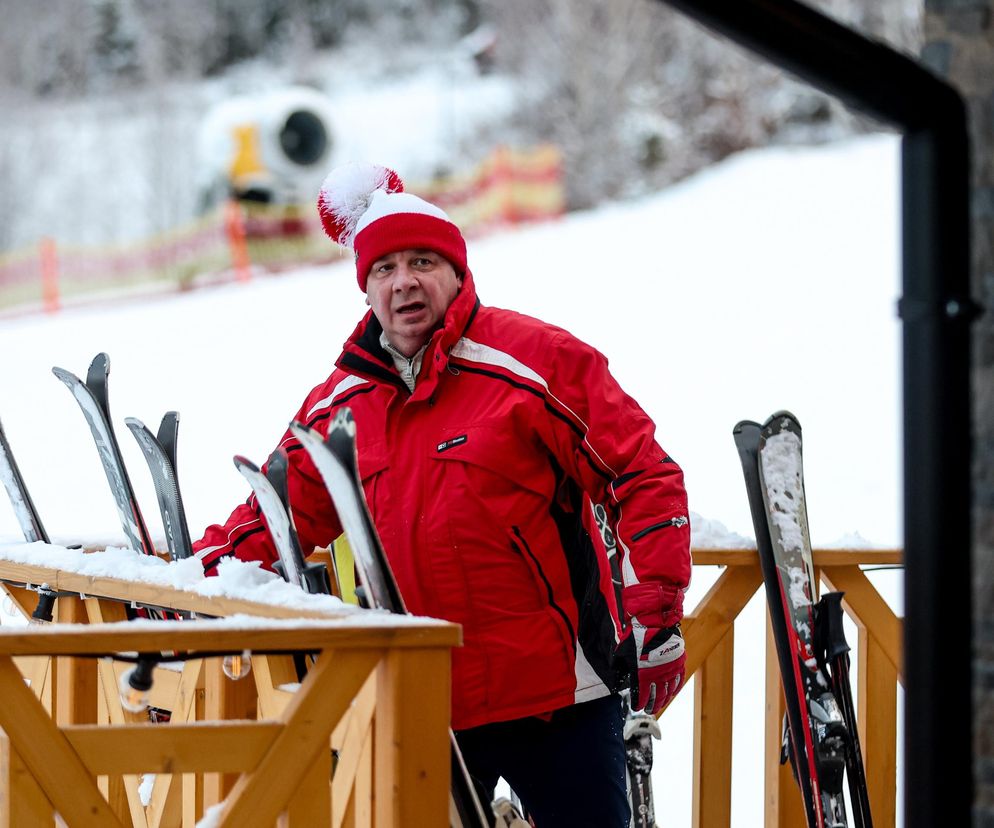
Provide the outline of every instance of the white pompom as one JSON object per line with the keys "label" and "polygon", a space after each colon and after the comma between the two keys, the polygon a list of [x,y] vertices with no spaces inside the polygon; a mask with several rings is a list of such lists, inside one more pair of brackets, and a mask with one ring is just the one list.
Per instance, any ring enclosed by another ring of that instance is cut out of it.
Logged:
{"label": "white pompom", "polygon": [[379,190],[392,193],[403,191],[403,183],[396,173],[383,166],[366,163],[354,163],[334,169],[327,177],[321,187],[318,200],[319,213],[326,233],[340,244],[348,248],[353,247],[358,222],[369,207],[373,194]]}

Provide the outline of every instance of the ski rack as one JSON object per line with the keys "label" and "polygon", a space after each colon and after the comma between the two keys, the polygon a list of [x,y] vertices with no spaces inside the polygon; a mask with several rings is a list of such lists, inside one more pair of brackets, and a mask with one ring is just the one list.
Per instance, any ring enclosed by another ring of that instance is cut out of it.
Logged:
{"label": "ski rack", "polygon": [[908,683],[904,714],[904,787],[906,828],[927,828],[939,824],[970,824],[974,799],[972,605],[964,596],[964,584],[971,584],[972,474],[971,451],[971,326],[981,310],[971,295],[971,176],[967,105],[956,88],[913,57],[863,35],[798,0],[660,0],[693,19],[901,134],[902,294],[898,307],[903,326],[904,535],[907,551],[904,605],[907,609]]}
{"label": "ski rack", "polygon": [[[11,744],[12,773],[0,779],[0,796],[13,825],[48,824],[57,809],[74,825],[176,827],[191,814],[198,820],[209,807],[222,802],[223,824],[274,824],[283,810],[293,825],[341,824],[348,808],[377,808],[376,825],[443,824],[448,814],[448,682],[451,648],[460,642],[457,626],[425,619],[372,617],[343,608],[312,610],[220,596],[209,597],[179,588],[84,575],[53,567],[18,564],[0,559],[0,583],[19,605],[30,611],[35,595],[13,585],[44,583],[56,591],[59,626],[26,636],[21,628],[0,631],[0,682],[5,700],[0,725]],[[150,655],[155,662],[179,658],[184,670],[155,670],[148,703],[171,713],[169,728],[150,728],[145,714],[137,718],[115,702],[125,664],[94,656],[126,652]],[[155,591],[154,604],[189,614],[283,619],[278,623],[219,621],[124,624],[125,601]],[[252,669],[247,680],[229,681],[221,674],[220,655],[241,655],[252,652]],[[315,666],[298,688],[292,660],[295,653],[316,654]],[[140,771],[158,774],[147,808],[138,789]],[[96,776],[108,776],[106,786],[97,791]],[[338,757],[333,778],[330,745]],[[439,681],[422,681],[427,672]]]}
{"label": "ski rack", "polygon": [[[725,828],[731,824],[733,662],[735,645],[734,627],[737,616],[764,586],[756,550],[747,548],[693,549],[694,567],[721,566],[722,572],[706,595],[686,614],[681,624],[687,648],[686,679],[695,678],[693,824]],[[860,734],[875,825],[895,825],[896,815],[897,687],[904,682],[902,638],[903,625],[870,581],[861,567],[901,567],[904,553],[897,549],[814,549],[815,572],[829,589],[845,593],[844,609],[860,631],[858,640]],[[789,765],[780,765],[784,700],[774,643],[767,621],[764,748],[766,825],[787,828],[806,824],[801,798]]]}

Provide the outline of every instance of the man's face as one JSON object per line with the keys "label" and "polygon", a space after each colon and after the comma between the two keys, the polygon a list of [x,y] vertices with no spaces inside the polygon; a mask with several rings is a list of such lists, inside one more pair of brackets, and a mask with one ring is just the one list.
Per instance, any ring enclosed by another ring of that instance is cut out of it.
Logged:
{"label": "man's face", "polygon": [[449,306],[458,293],[462,283],[451,264],[439,254],[426,249],[408,249],[383,256],[372,265],[367,280],[367,300],[392,345],[407,356],[413,356],[442,321]]}

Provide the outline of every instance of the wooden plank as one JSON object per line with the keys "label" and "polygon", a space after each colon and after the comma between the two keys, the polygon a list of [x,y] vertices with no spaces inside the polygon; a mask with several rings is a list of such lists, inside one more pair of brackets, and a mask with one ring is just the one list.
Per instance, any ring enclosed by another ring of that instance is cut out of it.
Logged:
{"label": "wooden plank", "polygon": [[0,630],[0,655],[95,654],[112,652],[155,651],[240,651],[247,648],[264,651],[280,651],[407,648],[452,647],[462,642],[458,625],[427,619],[412,619],[397,615],[395,620],[377,614],[375,626],[369,623],[370,616],[364,611],[356,611],[353,617],[322,623],[317,621],[303,625],[291,625],[278,621],[268,627],[263,619],[256,625],[236,625],[226,621],[200,621],[196,623],[163,621],[152,624],[120,624],[52,626],[31,629],[13,628]]}
{"label": "wooden plank", "polygon": [[152,786],[152,793],[145,811],[148,828],[163,828],[179,825],[182,820],[182,781],[184,777],[179,774],[171,774],[157,773]]}
{"label": "wooden plank", "polygon": [[53,659],[46,656],[30,656],[32,657],[15,658],[14,661],[24,677],[27,685],[31,688],[36,697],[46,705],[46,709],[50,711],[51,705],[51,694],[45,692]]}
{"label": "wooden plank", "polygon": [[373,673],[359,692],[348,714],[342,717],[342,722],[348,722],[337,743],[339,757],[332,784],[332,826],[342,825],[348,803],[353,799],[351,795],[357,785],[369,794],[372,780],[356,780],[361,771],[370,772],[362,765],[364,756],[371,757],[373,716],[376,706],[377,674]]}
{"label": "wooden plank", "polygon": [[420,653],[413,651],[395,651],[390,653],[381,667],[377,693],[377,713],[374,748],[374,822],[375,826],[447,825],[450,778],[450,745],[448,727],[450,705],[449,652],[433,650]]}
{"label": "wooden plank", "polygon": [[258,699],[260,716],[273,719],[280,717],[292,697],[292,693],[277,689],[282,685],[299,682],[293,660],[290,656],[261,656],[253,656],[253,672]]}
{"label": "wooden plank", "polygon": [[[106,786],[106,797],[111,808],[122,822],[129,822],[137,828],[146,828],[147,816],[139,792],[140,778],[133,774],[108,776]],[[97,665],[101,721],[120,724],[136,719],[135,714],[126,714],[121,704],[119,692],[119,675],[115,664],[100,659]],[[124,604],[98,599],[88,598],[84,602],[92,630],[105,623],[124,621],[127,616]]]}
{"label": "wooden plank", "polygon": [[286,710],[285,726],[255,770],[242,775],[227,799],[217,822],[217,828],[241,828],[247,824],[268,825],[276,820],[319,747],[327,747],[330,731],[346,710],[371,671],[384,655],[381,651],[344,651],[332,653],[326,651],[321,654]]}
{"label": "wooden plank", "polygon": [[293,794],[287,810],[281,817],[278,825],[287,828],[310,828],[329,825],[331,820],[331,795],[330,791],[331,761],[330,748],[326,740],[317,750],[309,762],[302,779]]}
{"label": "wooden plank", "polygon": [[248,722],[226,723],[210,721],[185,724],[82,725],[66,726],[62,730],[70,745],[93,774],[183,773],[208,770],[223,772],[242,772],[254,769],[282,730],[282,724],[271,722]]}
{"label": "wooden plank", "polygon": [[348,824],[351,819],[351,828],[372,828],[373,822],[373,755],[375,742],[372,724],[372,720],[363,735],[361,753],[350,800],[351,806],[342,824]]}
{"label": "wooden plank", "polygon": [[[813,549],[814,564],[818,566],[839,565],[903,565],[903,549]],[[753,548],[693,548],[692,553],[694,566],[705,565],[736,566],[750,565],[757,562],[757,550]]]}
{"label": "wooden plank", "polygon": [[[216,721],[247,720],[255,718],[258,705],[258,699],[254,681],[247,678],[236,680],[229,679],[223,672],[221,658],[207,659],[204,666],[205,686],[205,716],[207,720]],[[205,782],[205,800],[209,806],[221,801],[233,788],[238,778],[230,773],[222,774],[212,774]]]}
{"label": "wooden plank", "polygon": [[731,820],[732,721],[734,658],[734,627],[730,626],[697,673],[695,680],[694,766],[692,824],[696,828],[729,828]]}
{"label": "wooden plank", "polygon": [[22,826],[44,826],[53,824],[54,812],[51,804],[17,753],[13,750],[7,737],[0,733],[0,828],[22,828]]}
{"label": "wooden plank", "polygon": [[858,651],[859,665],[858,669],[857,718],[873,823],[877,828],[896,825],[897,747],[897,671],[876,639],[861,627],[859,634]]}
{"label": "wooden plank", "polygon": [[73,817],[73,828],[109,828],[122,825],[100,793],[90,773],[31,692],[24,684],[22,678],[9,656],[0,656],[0,696],[5,700],[0,709],[0,725],[9,737],[11,744],[57,811]]}
{"label": "wooden plank", "polygon": [[37,593],[15,585],[4,583],[1,585],[3,590],[10,598],[16,610],[26,619],[30,619],[33,612],[37,604],[38,597]]}
{"label": "wooden plank", "polygon": [[[90,723],[97,721],[97,669],[94,660],[60,657],[56,661],[54,706],[55,720],[59,725]],[[85,624],[88,620],[86,608],[77,596],[61,596],[56,603],[56,621],[61,624]]]}
{"label": "wooden plank", "polygon": [[758,562],[754,561],[750,566],[728,567],[694,609],[686,615],[682,623],[687,653],[686,680],[692,676],[723,637],[737,616],[762,584],[762,577]]}
{"label": "wooden plank", "polygon": [[[172,711],[168,727],[173,727],[196,718],[196,703],[203,694],[202,680],[204,669],[204,660],[189,660],[184,663],[182,673],[162,669],[155,671],[153,691],[159,686],[161,677],[169,676],[178,678],[175,685],[168,688],[172,691],[171,697],[164,694],[165,687],[157,696],[150,695],[152,703]],[[182,820],[183,786],[192,782],[170,768],[169,772],[157,770],[150,800],[145,809],[145,813],[149,828],[162,828],[162,826],[179,825]]]}
{"label": "wooden plank", "polygon": [[859,567],[855,566],[825,567],[821,575],[833,590],[844,592],[843,606],[859,625],[867,629],[898,674],[898,679],[903,685],[903,624]]}
{"label": "wooden plank", "polygon": [[205,812],[203,784],[203,776],[194,774],[184,774],[182,778],[182,828],[195,828],[200,817]]}
{"label": "wooden plank", "polygon": [[[183,806],[183,828],[195,828],[200,816],[205,813],[204,790],[204,775],[184,774],[182,778],[183,782],[182,796]],[[202,688],[198,691],[196,705],[190,717],[196,720],[204,720],[206,691]]]}

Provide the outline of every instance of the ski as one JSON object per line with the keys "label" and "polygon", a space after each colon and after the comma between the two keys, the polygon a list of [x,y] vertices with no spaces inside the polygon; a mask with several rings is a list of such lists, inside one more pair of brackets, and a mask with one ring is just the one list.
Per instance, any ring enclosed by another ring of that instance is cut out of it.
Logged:
{"label": "ski", "polygon": [[250,484],[275,545],[279,560],[274,567],[285,580],[299,586],[307,593],[332,593],[327,567],[319,563],[308,564],[304,558],[289,506],[287,492],[287,454],[281,447],[273,452],[268,461],[265,473],[249,460],[241,456],[235,456],[234,462],[237,469]]}
{"label": "ski", "polygon": [[801,792],[809,828],[843,828],[847,825],[842,785],[848,736],[845,723],[824,671],[820,667],[814,648],[815,623],[814,610],[816,585],[811,554],[804,497],[800,426],[789,412],[777,412],[763,426],[747,420],[739,423],[732,430],[742,465],[755,532],[781,674],[786,710],[788,751]]}
{"label": "ski", "polygon": [[110,416],[108,394],[109,358],[106,353],[100,353],[92,360],[85,383],[66,369],[53,367],[53,372],[70,390],[80,407],[92,434],[110,487],[112,492],[124,532],[132,549],[154,556],[155,550],[139,508],[113,429]]}
{"label": "ski", "polygon": [[179,417],[177,412],[172,411],[165,414],[155,435],[138,418],[126,417],[125,422],[141,448],[149,467],[161,514],[168,550],[173,560],[182,560],[192,555],[192,546],[176,472],[176,457]]}
{"label": "ski", "polygon": [[14,457],[1,423],[0,424],[0,477],[7,492],[26,542],[49,542],[49,538],[39,516]]}
{"label": "ski", "polygon": [[[626,769],[628,796],[632,815],[631,828],[656,828],[651,776],[653,757],[653,739],[661,739],[661,733],[656,718],[643,710],[634,710],[631,703],[631,690],[625,690],[620,693],[624,713],[623,736],[626,759]],[[622,576],[620,562],[617,551],[617,540],[611,527],[607,511],[602,504],[592,504],[594,522],[602,540],[608,560],[618,605],[622,604]]]}
{"label": "ski", "polygon": [[[356,447],[356,427],[350,408],[344,407],[338,411],[323,441],[318,433],[298,422],[291,423],[290,428],[313,460],[328,490],[353,552],[366,598],[371,606],[399,614],[407,613],[403,601],[368,509],[358,470]],[[486,817],[459,749],[454,735],[450,730],[451,768],[450,824],[456,828],[490,828],[492,821]]]}
{"label": "ski", "polygon": [[624,691],[622,695],[625,712],[625,720],[623,730],[629,788],[629,797],[632,813],[631,828],[656,828],[651,777],[651,772],[653,761],[653,739],[661,739],[661,734],[657,719],[645,711],[636,711],[631,708],[630,691]]}
{"label": "ski", "polygon": [[323,441],[317,433],[298,423],[292,423],[289,428],[314,461],[330,493],[352,551],[365,599],[372,606],[400,614],[407,612],[369,513],[361,487],[356,484],[359,479],[354,456],[355,427],[348,408],[349,415],[348,422],[339,415],[329,429],[327,438]]}
{"label": "ski", "polygon": [[823,595],[816,608],[816,618],[817,654],[823,666],[830,674],[833,693],[841,709],[849,737],[846,747],[846,773],[850,795],[850,803],[856,828],[872,828],[872,824],[867,785],[858,732],[855,706],[853,702],[849,669],[849,646],[846,640],[843,623],[844,613],[841,605],[844,592],[831,592]]}

